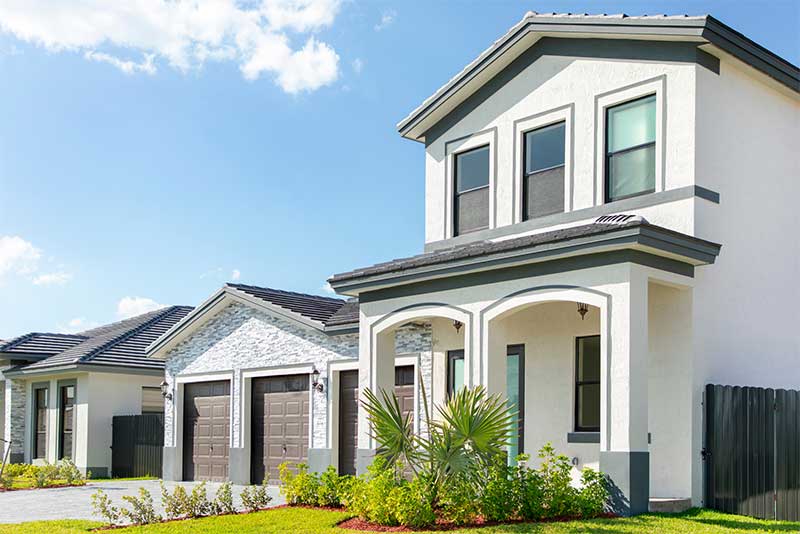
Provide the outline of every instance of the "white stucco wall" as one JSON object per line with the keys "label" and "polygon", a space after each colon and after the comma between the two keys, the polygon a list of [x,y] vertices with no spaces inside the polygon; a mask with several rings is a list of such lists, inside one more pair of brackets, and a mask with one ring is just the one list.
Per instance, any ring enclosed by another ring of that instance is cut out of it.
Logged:
{"label": "white stucco wall", "polygon": [[[496,134],[479,143],[489,142],[497,156],[495,221],[491,222],[492,227],[506,226],[520,220],[520,209],[512,208],[515,188],[519,189],[520,164],[514,161],[516,137],[522,135],[518,127],[515,135],[515,121],[574,105],[574,111],[567,114],[568,128],[572,128],[574,149],[567,154],[567,167],[571,167],[574,182],[572,195],[566,199],[567,211],[591,207],[602,203],[602,172],[598,172],[598,154],[602,147],[602,125],[599,119],[603,106],[613,104],[616,98],[631,99],[655,92],[663,106],[663,123],[658,125],[660,141],[656,152],[663,156],[663,166],[657,165],[656,191],[668,190],[695,184],[695,72],[706,70],[693,64],[644,61],[625,61],[543,56],[485,101],[426,148],[426,243],[452,237],[447,206],[451,201],[446,184],[452,177],[452,153],[468,146],[471,141],[459,139],[496,128]],[[646,217],[653,223],[691,233],[691,211],[674,212],[674,207],[666,205],[648,209]],[[521,196],[519,192],[515,195],[517,204]],[[518,146],[516,159],[521,158]]]}

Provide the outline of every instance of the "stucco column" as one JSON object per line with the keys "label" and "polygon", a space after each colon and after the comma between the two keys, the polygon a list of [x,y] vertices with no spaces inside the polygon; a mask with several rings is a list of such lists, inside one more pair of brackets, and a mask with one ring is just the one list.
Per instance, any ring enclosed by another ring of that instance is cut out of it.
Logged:
{"label": "stucco column", "polygon": [[649,500],[648,402],[648,285],[646,273],[638,266],[630,265],[627,283],[619,284],[613,291],[609,316],[610,339],[606,341],[606,353],[601,365],[601,436],[600,469],[613,480],[612,503],[615,512],[625,515],[633,515],[647,512]]}
{"label": "stucco column", "polygon": [[507,346],[508,342],[506,325],[502,318],[498,318],[488,323],[488,331],[484,332],[484,335],[488,336],[488,354],[485,360],[487,364],[485,371],[485,381],[484,385],[489,395],[499,394],[505,397],[507,392],[506,388]]}
{"label": "stucco column", "polygon": [[368,416],[363,404],[365,391],[368,389],[381,398],[381,391],[394,392],[394,385],[395,336],[393,328],[374,335],[369,326],[364,324],[365,321],[362,317],[361,333],[359,343],[359,391],[358,424],[358,446],[356,466],[358,474],[364,473],[374,457],[376,445],[371,437]]}

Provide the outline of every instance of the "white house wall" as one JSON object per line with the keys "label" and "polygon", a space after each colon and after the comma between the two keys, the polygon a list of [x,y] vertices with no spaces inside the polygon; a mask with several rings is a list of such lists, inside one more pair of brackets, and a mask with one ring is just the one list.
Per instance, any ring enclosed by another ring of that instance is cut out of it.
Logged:
{"label": "white house wall", "polygon": [[[513,194],[519,167],[514,161],[514,121],[574,105],[574,144],[572,168],[574,182],[571,206],[573,210],[591,207],[600,203],[598,192],[602,190],[602,172],[598,168],[596,147],[603,134],[596,125],[596,98],[610,92],[619,92],[632,85],[643,84],[658,88],[666,110],[663,134],[663,189],[668,190],[695,184],[695,109],[694,100],[696,71],[706,71],[695,64],[612,60],[543,56],[523,71],[434,141],[426,149],[426,243],[451,237],[446,209],[450,195],[445,193],[447,181],[451,179],[446,153],[452,153],[452,144],[467,136],[495,129],[497,163],[496,180],[496,220],[491,223],[492,228],[513,224],[512,212],[519,221],[519,209],[513,208],[512,198],[519,200],[520,194]],[[685,232],[691,225],[691,213],[674,214],[671,206],[665,205],[648,211],[647,217],[650,222]]]}

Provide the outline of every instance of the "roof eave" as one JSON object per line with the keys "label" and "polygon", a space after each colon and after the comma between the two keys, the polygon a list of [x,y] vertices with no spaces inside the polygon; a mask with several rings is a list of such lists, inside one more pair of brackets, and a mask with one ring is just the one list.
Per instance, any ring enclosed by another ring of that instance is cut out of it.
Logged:
{"label": "roof eave", "polygon": [[6,371],[2,374],[7,377],[18,377],[37,376],[53,374],[83,372],[98,372],[120,374],[132,374],[154,376],[161,376],[165,373],[163,368],[154,368],[124,365],[104,364],[100,365],[96,364],[85,364],[71,363],[73,364],[56,365],[49,367],[40,367],[32,369],[19,368]]}
{"label": "roof eave", "polygon": [[628,249],[645,250],[649,253],[682,262],[692,267],[713,264],[722,246],[665,229],[648,225],[641,225],[579,238],[575,238],[457,260],[369,275],[339,278],[331,277],[328,281],[336,291],[345,295],[358,296],[362,293],[386,288],[456,275],[506,268],[520,264],[552,261],[571,256],[589,255],[607,251]]}
{"label": "roof eave", "polygon": [[[449,99],[454,97],[473,79],[505,54],[511,52],[515,58],[530,45],[516,47],[529,33],[570,35],[591,33],[600,38],[645,38],[690,39],[713,45],[771,77],[796,92],[800,92],[800,69],[794,65],[711,16],[679,18],[666,17],[662,19],[629,17],[618,18],[588,17],[583,19],[559,16],[546,17],[529,14],[443,86],[396,125],[401,137],[424,143],[424,134],[435,122],[427,125],[424,121]],[[463,96],[462,100],[478,88],[473,86],[471,93]]]}

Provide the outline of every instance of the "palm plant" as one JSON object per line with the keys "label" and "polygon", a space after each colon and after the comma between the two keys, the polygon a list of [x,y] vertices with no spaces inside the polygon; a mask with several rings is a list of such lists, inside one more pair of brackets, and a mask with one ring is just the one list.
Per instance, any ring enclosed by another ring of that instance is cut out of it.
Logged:
{"label": "palm plant", "polygon": [[403,461],[414,473],[422,475],[431,485],[431,494],[434,500],[440,488],[457,477],[479,481],[479,474],[485,471],[494,459],[505,452],[504,448],[508,446],[516,420],[516,414],[509,410],[503,397],[499,394],[489,395],[482,386],[470,389],[464,388],[454,393],[443,405],[436,408],[439,416],[435,421],[431,417],[423,384],[422,396],[428,432],[426,436],[420,436],[413,433],[410,416],[402,414],[397,397],[391,392],[381,391],[381,398],[369,390],[365,391],[364,405],[371,424],[371,434],[378,444],[378,454],[396,468]]}

